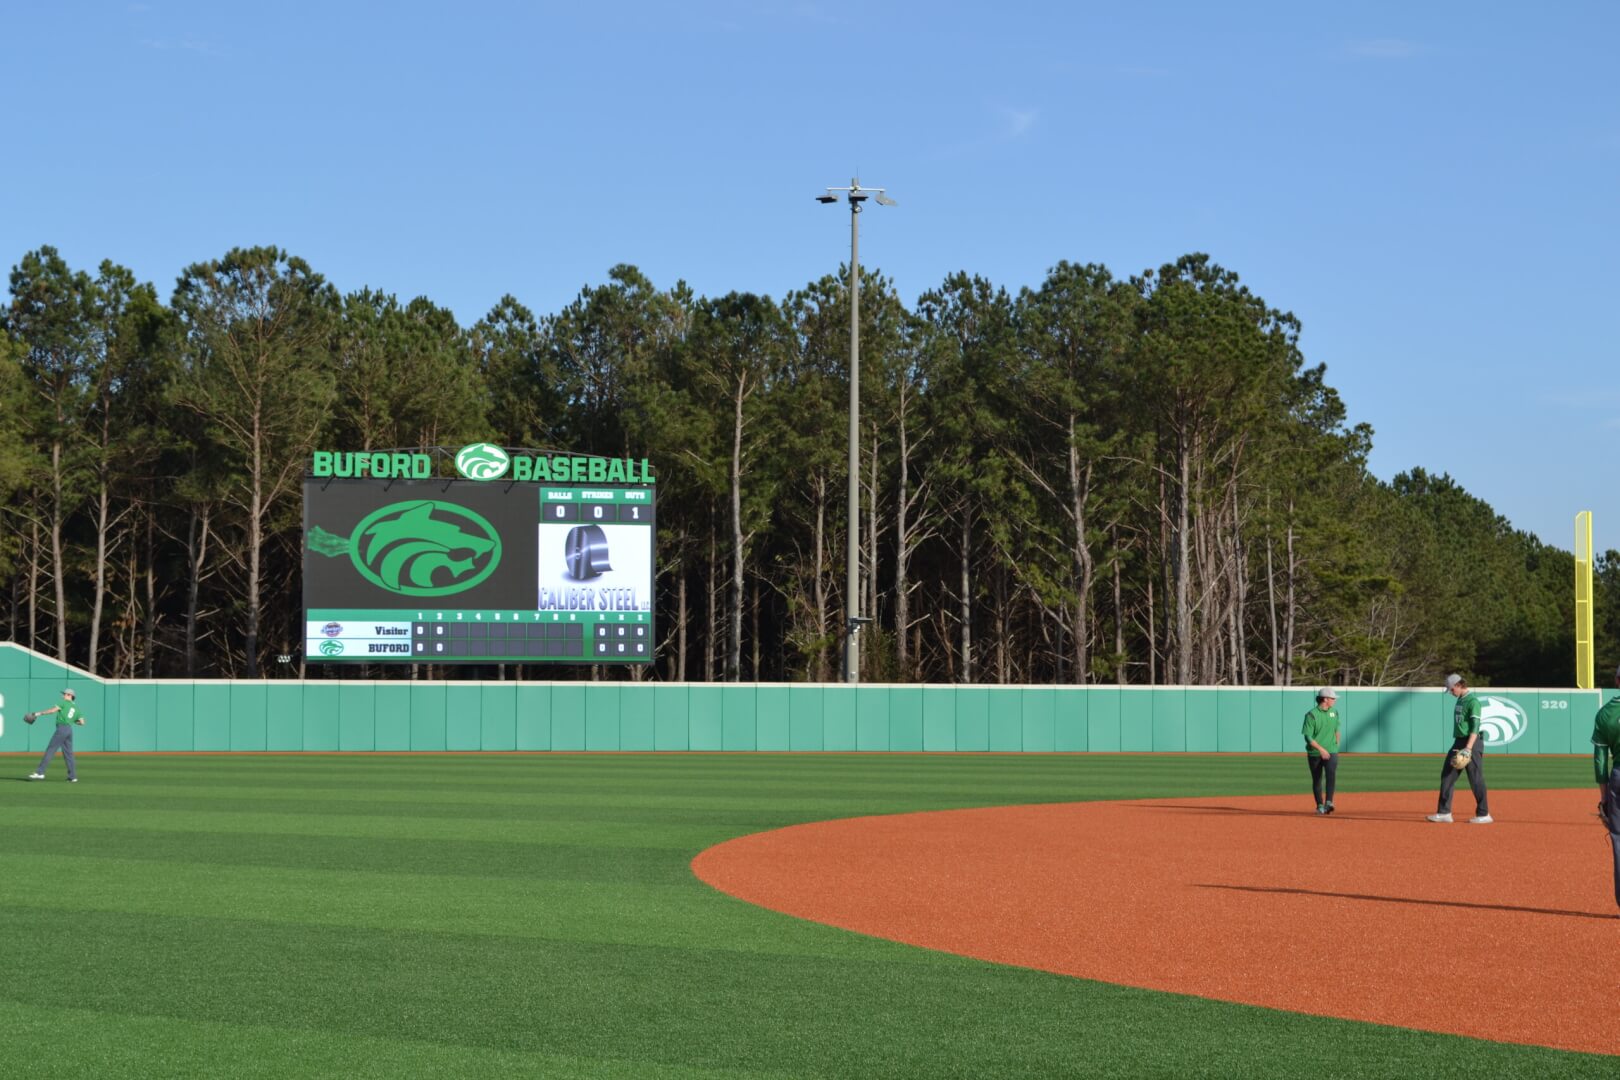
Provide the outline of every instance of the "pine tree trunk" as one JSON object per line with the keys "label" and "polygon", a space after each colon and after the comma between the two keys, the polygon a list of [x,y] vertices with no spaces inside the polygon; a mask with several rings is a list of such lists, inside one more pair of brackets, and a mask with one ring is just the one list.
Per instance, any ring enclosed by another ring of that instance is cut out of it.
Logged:
{"label": "pine tree trunk", "polygon": [[1294,546],[1293,507],[1291,500],[1288,509],[1288,525],[1285,538],[1286,564],[1284,646],[1284,659],[1282,677],[1282,685],[1293,685],[1294,670],[1296,607],[1295,600],[1296,562]]}
{"label": "pine tree trunk", "polygon": [[38,651],[38,588],[40,547],[41,545],[37,517],[31,524],[31,538],[28,577],[28,636],[29,648]]}
{"label": "pine tree trunk", "polygon": [[908,436],[903,415],[899,429],[899,468],[896,513],[895,627],[896,635],[896,662],[900,679],[910,681],[914,675],[908,643],[909,613],[908,583],[907,579],[910,543],[908,513],[909,485]]}
{"label": "pine tree trunk", "polygon": [[707,631],[704,642],[704,665],[703,682],[715,682],[716,647],[720,630],[717,622],[717,596],[720,585],[720,571],[717,548],[717,525],[711,504],[709,538],[707,591],[706,603]]}
{"label": "pine tree trunk", "polygon": [[256,411],[253,426],[252,465],[248,528],[249,532],[249,575],[247,593],[247,613],[244,646],[246,663],[245,678],[258,679],[258,647],[260,612],[260,589],[263,523],[263,468],[262,431]]}
{"label": "pine tree trunk", "polygon": [[1271,676],[1274,683],[1281,685],[1281,659],[1277,612],[1276,583],[1273,556],[1273,545],[1268,524],[1266,539],[1266,579],[1271,653]]}
{"label": "pine tree trunk", "polygon": [[[864,589],[866,593],[865,614],[876,627],[879,614],[878,608],[879,586],[878,485],[878,439],[874,433],[871,447],[867,539],[868,548],[867,573]],[[868,651],[867,664],[876,663]]]}
{"label": "pine tree trunk", "polygon": [[677,591],[677,621],[675,671],[673,681],[687,681],[688,625],[689,616],[688,597],[688,576],[683,555],[679,576]]}
{"label": "pine tree trunk", "polygon": [[152,678],[155,670],[156,603],[155,515],[154,503],[148,502],[146,517],[146,558],[145,581],[146,605],[143,614],[145,647],[143,656],[145,677]]}
{"label": "pine tree trunk", "polygon": [[1075,441],[1076,416],[1071,414],[1068,419],[1068,475],[1071,503],[1070,515],[1073,532],[1072,554],[1077,588],[1077,599],[1071,633],[1073,641],[1074,683],[1083,684],[1089,680],[1089,627],[1090,613],[1089,598],[1094,576],[1094,560],[1086,536],[1086,507],[1094,467],[1089,462],[1082,470]]}
{"label": "pine tree trunk", "polygon": [[829,601],[826,577],[825,531],[827,480],[824,474],[818,473],[814,479],[812,489],[815,493],[813,580],[814,630],[816,645],[812,670],[816,682],[827,682],[829,677],[829,660],[827,642],[829,613],[828,606]]}
{"label": "pine tree trunk", "polygon": [[971,526],[971,507],[964,506],[962,510],[960,536],[960,564],[959,623],[962,682],[971,685],[974,681],[972,637],[972,611],[970,579],[972,547]]}
{"label": "pine tree trunk", "polygon": [[200,516],[195,506],[191,511],[187,537],[188,581],[184,652],[187,677],[195,677],[197,673],[197,623],[201,573],[206,560],[209,532],[210,507],[204,506]]}
{"label": "pine tree trunk", "polygon": [[1176,508],[1174,574],[1174,612],[1176,656],[1175,679],[1179,685],[1189,685],[1192,680],[1193,643],[1190,603],[1190,553],[1188,539],[1190,524],[1189,489],[1190,483],[1190,451],[1183,439],[1178,439],[1178,484],[1176,492]]}
{"label": "pine tree trunk", "polygon": [[732,544],[731,621],[725,676],[727,681],[736,682],[740,680],[741,647],[744,597],[744,540],[741,516],[741,463],[743,428],[743,385],[739,382],[734,398],[734,432],[730,476]]}
{"label": "pine tree trunk", "polygon": [[1114,643],[1116,675],[1115,681],[1120,684],[1126,684],[1129,680],[1124,637],[1124,613],[1122,601],[1122,586],[1121,563],[1117,532],[1111,528],[1113,552],[1113,594],[1115,639]]}
{"label": "pine tree trunk", "polygon": [[103,474],[98,493],[97,515],[96,567],[91,619],[87,670],[92,674],[99,674],[98,662],[101,624],[106,590],[107,538],[110,503],[109,487]]}
{"label": "pine tree trunk", "polygon": [[[52,453],[53,510],[49,533],[54,584],[56,630],[56,659],[67,664],[67,611],[65,595],[65,576],[62,531],[62,518],[64,511],[62,448],[60,442],[52,442]],[[62,423],[62,416],[58,412],[58,423]]]}

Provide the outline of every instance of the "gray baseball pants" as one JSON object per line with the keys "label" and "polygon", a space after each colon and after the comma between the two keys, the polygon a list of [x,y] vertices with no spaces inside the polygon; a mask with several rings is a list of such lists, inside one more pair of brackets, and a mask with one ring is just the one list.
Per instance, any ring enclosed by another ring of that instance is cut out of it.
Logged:
{"label": "gray baseball pants", "polygon": [[73,729],[71,725],[57,725],[54,733],[36,770],[42,776],[53,756],[60,750],[65,760],[69,780],[76,778],[75,763],[73,749]]}

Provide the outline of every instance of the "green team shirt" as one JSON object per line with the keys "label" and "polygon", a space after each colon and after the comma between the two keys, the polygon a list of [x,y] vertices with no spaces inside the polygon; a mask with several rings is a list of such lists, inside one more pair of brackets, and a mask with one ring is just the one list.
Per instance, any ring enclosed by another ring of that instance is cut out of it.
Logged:
{"label": "green team shirt", "polygon": [[57,726],[64,726],[71,725],[81,718],[82,714],[73,703],[64,700],[59,707],[59,711],[55,714],[57,718]]}
{"label": "green team shirt", "polygon": [[1606,783],[1614,761],[1620,758],[1620,697],[1616,697],[1600,708],[1595,716],[1592,740],[1594,747],[1594,767],[1597,784]]}
{"label": "green team shirt", "polygon": [[1481,705],[1476,695],[1471,690],[1457,700],[1454,711],[1454,733],[1456,738],[1464,739],[1479,732],[1481,717]]}
{"label": "green team shirt", "polygon": [[1309,746],[1309,741],[1313,740],[1331,753],[1337,753],[1336,735],[1339,731],[1340,723],[1336,708],[1325,709],[1316,705],[1305,714],[1302,733],[1307,742],[1307,752],[1310,757],[1320,757],[1315,747]]}

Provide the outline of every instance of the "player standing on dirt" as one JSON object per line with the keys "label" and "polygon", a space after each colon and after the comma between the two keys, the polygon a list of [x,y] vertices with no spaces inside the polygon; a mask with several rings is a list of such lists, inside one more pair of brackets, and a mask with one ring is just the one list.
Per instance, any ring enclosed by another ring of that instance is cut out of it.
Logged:
{"label": "player standing on dirt", "polygon": [[1316,705],[1305,714],[1302,731],[1306,744],[1307,754],[1317,814],[1333,814],[1340,736],[1340,722],[1335,706],[1336,692],[1329,687],[1317,690]]}
{"label": "player standing on dirt", "polygon": [[[1609,832],[1613,851],[1616,906],[1620,906],[1620,697],[1616,697],[1601,707],[1596,714],[1592,739],[1594,750],[1594,771],[1600,794],[1599,814]],[[1620,667],[1615,673],[1616,686],[1620,688]]]}
{"label": "player standing on dirt", "polygon": [[1443,761],[1437,813],[1426,816],[1429,822],[1452,823],[1451,805],[1458,772],[1466,769],[1473,795],[1476,801],[1476,814],[1468,821],[1473,824],[1490,824],[1494,820],[1488,811],[1488,795],[1483,774],[1484,739],[1481,734],[1482,704],[1459,674],[1449,674],[1445,680],[1445,690],[1457,699],[1454,709],[1454,740]]}

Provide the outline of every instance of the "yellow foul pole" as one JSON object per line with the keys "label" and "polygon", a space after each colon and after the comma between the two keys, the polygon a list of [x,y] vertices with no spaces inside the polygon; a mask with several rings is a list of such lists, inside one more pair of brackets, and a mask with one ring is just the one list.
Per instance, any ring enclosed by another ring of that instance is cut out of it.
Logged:
{"label": "yellow foul pole", "polygon": [[1575,565],[1575,635],[1577,688],[1595,690],[1593,589],[1592,515],[1588,510],[1576,514],[1574,555]]}

